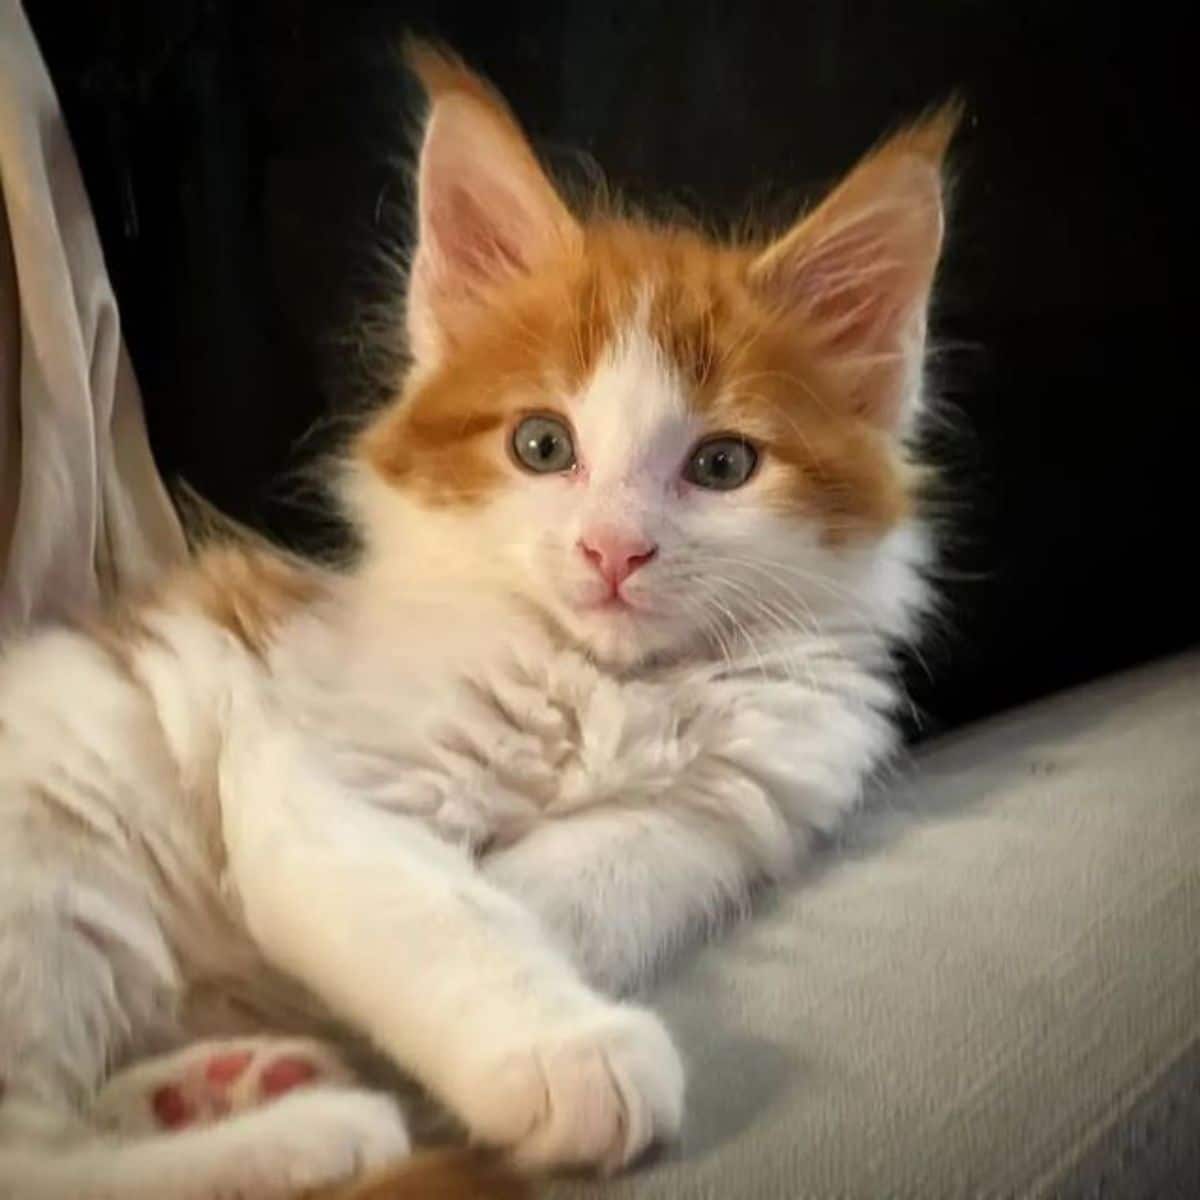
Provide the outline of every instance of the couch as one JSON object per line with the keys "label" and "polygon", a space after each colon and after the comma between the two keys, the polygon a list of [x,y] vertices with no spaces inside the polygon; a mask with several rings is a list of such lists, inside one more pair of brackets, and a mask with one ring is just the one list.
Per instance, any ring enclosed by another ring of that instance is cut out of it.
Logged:
{"label": "couch", "polygon": [[672,1024],[690,1068],[689,1112],[681,1145],[617,1182],[557,1186],[558,1200],[766,1200],[977,1197],[1200,1197],[1200,652],[1137,669],[963,730],[926,746],[791,889],[765,904],[757,916],[679,966],[651,998]]}

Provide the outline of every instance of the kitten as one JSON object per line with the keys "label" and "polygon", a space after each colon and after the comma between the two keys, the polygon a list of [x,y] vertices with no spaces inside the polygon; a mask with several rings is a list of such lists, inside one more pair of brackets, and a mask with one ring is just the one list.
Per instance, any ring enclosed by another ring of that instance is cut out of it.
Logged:
{"label": "kitten", "polygon": [[[363,1087],[319,1036],[334,1021],[360,1035],[442,1101],[479,1142],[502,1148],[520,1167],[622,1166],[680,1127],[684,1068],[665,1028],[648,1010],[611,998],[638,987],[668,952],[741,905],[756,885],[788,876],[813,837],[834,827],[893,744],[888,647],[914,633],[927,596],[920,572],[928,553],[905,444],[919,409],[927,306],[942,237],[941,165],[955,116],[947,110],[900,133],[871,153],[816,210],[773,242],[722,244],[688,228],[566,208],[502,100],[450,56],[417,46],[410,57],[430,96],[418,168],[418,233],[405,310],[412,365],[393,399],[356,436],[337,483],[364,544],[352,568],[325,571],[250,542],[209,546],[181,573],[84,630],[50,630],[6,648],[0,681],[0,1198],[291,1197],[405,1157],[410,1139],[393,1099]],[[417,1169],[468,1179],[470,1163],[452,1158],[396,1171],[372,1195],[413,1195]]]}

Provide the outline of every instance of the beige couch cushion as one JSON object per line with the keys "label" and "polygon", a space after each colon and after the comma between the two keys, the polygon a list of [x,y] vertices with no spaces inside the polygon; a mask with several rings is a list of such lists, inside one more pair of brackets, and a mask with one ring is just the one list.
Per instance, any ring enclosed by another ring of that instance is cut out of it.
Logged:
{"label": "beige couch cushion", "polygon": [[689,1115],[683,1144],[666,1158],[600,1190],[564,1183],[555,1195],[655,1198],[915,1197],[1061,1195],[1082,1189],[1104,1195],[1187,1195],[1200,1125],[1200,655],[1193,654],[1095,685],[939,741],[855,824],[842,846],[822,855],[804,880],[750,923],[681,966],[654,998],[677,1032],[691,1070]]}

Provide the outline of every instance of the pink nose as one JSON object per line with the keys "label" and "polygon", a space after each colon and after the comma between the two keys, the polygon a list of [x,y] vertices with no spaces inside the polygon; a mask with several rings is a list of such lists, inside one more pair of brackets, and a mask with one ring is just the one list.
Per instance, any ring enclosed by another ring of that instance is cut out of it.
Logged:
{"label": "pink nose", "polygon": [[641,538],[603,531],[596,531],[581,538],[578,545],[584,557],[610,585],[615,591],[629,576],[654,558],[657,553],[657,546]]}

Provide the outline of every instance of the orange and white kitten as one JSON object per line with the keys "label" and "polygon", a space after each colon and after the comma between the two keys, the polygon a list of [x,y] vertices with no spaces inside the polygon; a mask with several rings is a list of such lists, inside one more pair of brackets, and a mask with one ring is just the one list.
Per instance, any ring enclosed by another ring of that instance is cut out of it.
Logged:
{"label": "orange and white kitten", "polygon": [[664,954],[741,904],[757,884],[787,877],[814,836],[833,827],[892,746],[889,646],[913,633],[923,607],[926,545],[905,445],[921,403],[926,313],[943,231],[941,167],[954,116],[942,112],[879,146],[809,215],[773,242],[724,244],[690,229],[567,209],[502,101],[461,65],[426,48],[412,54],[430,99],[419,162],[418,238],[406,302],[412,370],[353,443],[339,486],[365,547],[353,567],[333,573],[248,545],[213,546],[158,590],[85,630],[52,630],[5,648],[0,679],[0,1198],[285,1198],[406,1155],[410,1139],[393,1099],[362,1087],[322,1043],[246,1032],[342,1022],[442,1100],[478,1141],[509,1150],[519,1165],[620,1167],[680,1126],[685,1072],[667,1031],[650,1011],[612,998],[642,982]]}

